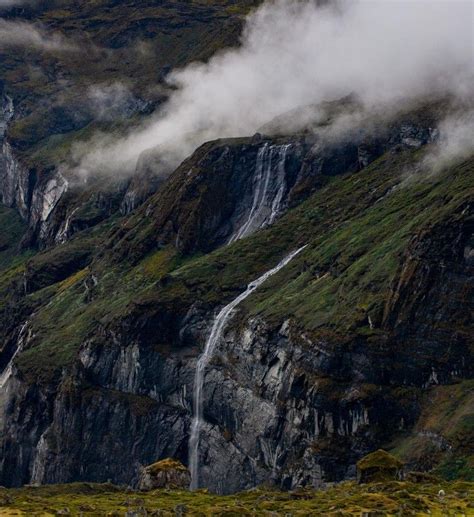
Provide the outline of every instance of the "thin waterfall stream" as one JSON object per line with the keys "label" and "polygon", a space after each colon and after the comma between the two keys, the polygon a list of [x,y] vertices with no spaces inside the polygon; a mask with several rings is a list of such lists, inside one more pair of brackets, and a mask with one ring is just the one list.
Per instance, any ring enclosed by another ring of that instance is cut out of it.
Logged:
{"label": "thin waterfall stream", "polygon": [[265,226],[274,222],[279,213],[286,186],[285,181],[285,166],[288,149],[291,149],[291,144],[276,146],[265,143],[259,150],[257,156],[255,170],[254,187],[252,203],[247,219],[234,234],[230,239],[229,243],[234,242],[253,233],[255,231]]}
{"label": "thin waterfall stream", "polygon": [[24,343],[25,337],[25,333],[27,329],[29,322],[27,321],[21,326],[17,341],[17,346],[13,354],[8,363],[0,375],[0,389],[3,389],[7,382],[10,378],[13,372],[13,366],[16,356],[22,351]]}
{"label": "thin waterfall stream", "polygon": [[191,490],[199,489],[199,450],[201,429],[204,421],[203,412],[203,393],[204,377],[205,371],[212,357],[217,344],[221,338],[234,309],[249,296],[268,279],[283,268],[307,246],[303,246],[287,256],[276,266],[248,285],[246,290],[222,309],[217,315],[213,323],[211,331],[206,343],[204,351],[198,359],[195,375],[194,384],[193,409],[193,419],[191,427],[191,433],[189,441],[189,465],[191,476]]}

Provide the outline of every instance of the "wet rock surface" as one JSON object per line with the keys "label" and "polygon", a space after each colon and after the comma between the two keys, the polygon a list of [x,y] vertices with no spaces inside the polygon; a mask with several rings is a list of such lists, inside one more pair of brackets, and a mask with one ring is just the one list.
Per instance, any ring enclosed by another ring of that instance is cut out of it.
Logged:
{"label": "wet rock surface", "polygon": [[[176,250],[177,271],[151,277],[147,294],[140,299],[131,287],[122,313],[112,312],[119,299],[107,298],[107,317],[100,316],[87,328],[70,363],[55,370],[52,378],[35,380],[33,374],[13,365],[12,374],[0,396],[1,451],[0,483],[11,485],[112,480],[117,483],[138,485],[140,466],[170,456],[187,465],[196,362],[217,311],[246,288],[245,282],[224,278],[210,299],[204,282],[188,273],[182,281],[188,258],[222,248],[218,253],[251,245],[243,239],[284,219],[286,212],[340,175],[356,176],[382,155],[392,157],[428,144],[433,140],[432,121],[414,119],[395,124],[373,139],[361,130],[334,142],[304,135],[226,140],[203,144],[142,206],[135,206],[134,185],[121,186],[120,193],[92,193],[84,205],[77,201],[64,181],[55,173],[37,183],[29,206],[18,183],[6,181],[5,199],[27,206],[27,213],[40,223],[38,236],[63,244],[31,260],[23,270],[18,306],[12,303],[6,328],[8,359],[17,342],[19,325],[44,306],[59,304],[68,287],[60,284],[80,272],[72,305],[58,308],[50,328],[42,328],[24,345],[26,355],[41,341],[46,358],[51,352],[48,336],[68,311],[99,298],[109,275],[118,284],[138,272],[118,273],[112,268],[131,264],[146,270],[140,261],[169,248]],[[412,232],[407,246],[396,256],[397,266],[381,305],[370,311],[361,306],[361,321],[339,333],[329,325],[310,333],[290,312],[270,318],[244,307],[234,314],[204,375],[204,420],[200,451],[202,483],[214,492],[228,493],[268,483],[287,489],[355,478],[355,463],[364,455],[414,427],[420,412],[418,393],[429,388],[472,376],[466,311],[472,295],[472,203],[465,199],[456,209]],[[101,250],[70,238],[121,209],[127,215],[133,206],[134,214],[112,230]],[[342,274],[345,264],[297,264],[290,280],[304,273],[314,274],[307,283]],[[318,220],[320,206],[309,208],[304,221]],[[66,332],[54,346],[63,347],[71,335]],[[49,296],[48,289],[59,284],[57,299]],[[226,273],[225,259],[216,266]],[[124,205],[123,192],[131,194]],[[203,265],[195,261],[190,270]]]}

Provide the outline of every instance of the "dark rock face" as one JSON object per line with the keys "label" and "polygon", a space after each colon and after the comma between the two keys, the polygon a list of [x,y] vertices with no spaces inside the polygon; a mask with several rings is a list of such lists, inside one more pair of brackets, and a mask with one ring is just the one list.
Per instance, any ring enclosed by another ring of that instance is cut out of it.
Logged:
{"label": "dark rock face", "polygon": [[[418,148],[437,139],[437,132],[431,126],[436,124],[434,117],[412,116],[400,117],[381,129],[374,121],[369,119],[335,136],[322,129],[309,135],[282,136],[271,138],[258,134],[252,138],[229,139],[206,143],[180,165],[163,187],[142,209],[142,217],[153,219],[146,237],[137,242],[138,224],[129,221],[115,239],[124,241],[122,246],[117,242],[116,255],[121,259],[128,255],[133,261],[153,248],[171,243],[184,254],[199,252],[207,253],[220,246],[233,242],[273,223],[289,208],[300,203],[334,176],[360,171],[389,150],[396,151],[405,148]],[[129,248],[133,241],[133,251]],[[125,203],[123,210],[128,211]]]}
{"label": "dark rock face", "polygon": [[22,217],[26,219],[29,212],[35,179],[33,174],[26,170],[16,161],[13,150],[7,139],[7,132],[8,126],[14,115],[13,99],[2,92],[0,106],[0,142],[1,146],[0,163],[0,199],[3,204],[9,207],[13,207],[17,209]]}
{"label": "dark rock face", "polygon": [[[408,353],[412,358],[407,364],[403,375],[406,381],[412,383],[422,370],[427,379],[426,384],[445,384],[454,376],[458,370],[472,373],[472,366],[466,365],[465,358],[469,356],[469,345],[471,338],[466,317],[465,308],[471,306],[472,298],[474,267],[470,253],[474,229],[472,217],[474,206],[469,200],[454,214],[452,219],[435,224],[429,229],[413,238],[404,256],[383,316],[383,325],[393,333],[394,342],[402,341],[416,353],[405,350],[400,350],[401,357]],[[425,363],[426,353],[432,356],[430,363]],[[434,322],[428,325],[427,321]]]}
{"label": "dark rock face", "polygon": [[94,226],[120,211],[126,215],[136,208],[159,188],[164,179],[155,175],[153,170],[148,170],[146,174],[139,174],[131,179],[112,181],[107,178],[100,178],[85,183],[77,178],[63,175],[60,171],[53,168],[40,171],[23,164],[22,160],[17,157],[17,153],[7,139],[8,126],[14,116],[14,108],[12,99],[4,94],[2,112],[0,116],[0,201],[8,207],[17,209],[24,220],[28,222],[29,229],[24,239],[24,245],[45,248],[64,243],[77,233]]}
{"label": "dark rock face", "polygon": [[[167,186],[156,202],[158,210],[154,212],[157,228],[163,228],[162,237],[163,241],[172,240],[178,248],[185,253],[191,253],[198,250],[207,252],[227,242],[238,235],[239,229],[246,225],[253,216],[259,216],[249,227],[249,233],[271,222],[272,205],[276,216],[284,211],[303,159],[305,148],[304,143],[298,140],[279,142],[268,141],[255,143],[243,141],[216,142],[204,145],[188,160],[183,163],[174,174]],[[255,214],[254,199],[260,201],[259,205],[265,205],[265,213]]]}
{"label": "dark rock face", "polygon": [[[398,386],[422,387],[432,383],[447,382],[455,375],[468,376],[470,367],[462,358],[468,356],[466,337],[452,335],[449,347],[434,346],[436,321],[417,326],[394,302],[389,302],[384,320],[397,322],[393,336],[370,346],[364,342],[338,343],[331,340],[314,342],[286,321],[275,327],[258,318],[234,320],[215,354],[215,360],[205,379],[205,421],[201,447],[203,484],[218,492],[237,491],[270,480],[286,488],[344,479],[353,476],[355,460],[389,439],[398,430],[409,429],[416,420],[417,409],[397,393]],[[148,464],[151,458],[176,457],[186,464],[196,351],[187,347],[186,341],[203,342],[209,315],[193,309],[194,316],[160,310],[151,314],[141,307],[134,316],[83,346],[75,372],[65,375],[57,388],[31,388],[16,379],[6,395],[3,417],[8,423],[8,438],[4,437],[2,448],[3,468],[1,482],[14,485],[30,481],[46,483],[82,480],[102,481],[109,478],[122,483],[137,482],[140,464]],[[434,231],[414,239],[411,249],[429,249],[450,236],[446,251],[450,258],[451,270],[468,278],[472,266],[459,251],[467,247],[468,227],[452,224],[452,233]],[[463,312],[463,282],[442,282],[446,268],[434,268],[429,285],[443,291],[449,310]],[[150,332],[164,341],[176,343],[174,354],[155,353]],[[396,348],[403,328],[417,342],[416,347]],[[419,272],[410,276],[419,286],[426,268],[420,268]],[[424,305],[423,322],[431,318],[429,305]],[[23,429],[30,429],[27,441]]]}
{"label": "dark rock face", "polygon": [[[271,481],[282,487],[317,486],[322,482],[354,477],[357,459],[414,425],[420,410],[410,391],[472,375],[466,307],[472,293],[472,203],[467,201],[461,208],[414,235],[402,258],[383,312],[373,315],[373,322],[381,332],[370,338],[337,335],[329,329],[318,339],[303,330],[290,314],[276,322],[238,311],[226,329],[204,381],[205,418],[200,447],[202,483],[213,491],[228,493]],[[129,303],[125,317],[98,321],[82,344],[72,367],[59,371],[53,380],[36,385],[13,368],[0,395],[1,452],[0,484],[53,483],[80,480],[138,484],[141,467],[159,458],[174,457],[187,465],[194,377],[199,346],[205,342],[216,308],[198,298],[181,302],[178,296],[168,299],[158,291],[158,297]],[[426,144],[434,137],[430,122],[413,121],[394,124],[375,138],[361,130],[331,141],[320,136],[265,137],[219,141],[204,144],[172,174],[168,181],[117,230],[109,244],[116,258],[132,256],[137,261],[160,246],[173,245],[184,254],[205,253],[269,224],[291,206],[300,202],[331,176],[358,172],[382,154]],[[25,269],[27,294],[64,279],[74,270],[90,265],[93,251],[69,255],[66,245],[55,262]],[[46,190],[56,202],[44,221],[53,221],[65,194],[57,195],[63,184],[57,181]],[[124,198],[101,195],[94,200],[107,213],[118,209]],[[83,228],[80,207],[68,225]],[[264,211],[252,210],[255,199],[263,199]],[[26,351],[36,337],[30,335],[22,344]],[[50,238],[69,236],[68,232],[51,232]],[[134,200],[121,206],[126,213]]]}
{"label": "dark rock face", "polygon": [[[176,67],[183,67],[190,62],[209,59],[218,49],[238,44],[243,24],[243,15],[260,2],[252,0],[243,0],[235,10],[231,0],[196,4],[178,1],[159,3],[149,0],[141,2],[139,10],[132,1],[119,2],[102,0],[86,6],[67,0],[42,0],[33,2],[29,1],[0,6],[1,15],[14,23],[34,23],[43,26],[66,42],[70,52],[51,54],[37,49],[34,45],[18,60],[20,46],[3,49],[0,66],[0,201],[8,206],[17,208],[31,228],[24,245],[45,248],[63,242],[79,231],[95,225],[111,215],[111,210],[104,210],[90,218],[83,217],[100,188],[84,199],[83,189],[78,189],[74,178],[60,176],[57,170],[58,164],[64,162],[64,151],[71,141],[92,135],[97,128],[106,131],[133,124],[135,119],[149,115],[168,97],[165,75]],[[160,181],[152,176],[140,185],[116,185],[108,189],[118,198],[122,214],[127,214],[158,189]]]}
{"label": "dark rock face", "polygon": [[[204,145],[178,168],[162,192],[151,201],[145,215],[154,218],[158,243],[171,242],[183,253],[207,252],[221,245],[247,235],[272,223],[289,208],[305,199],[329,178],[344,173],[356,172],[367,166],[389,149],[400,147],[418,148],[434,140],[437,136],[434,117],[412,116],[395,119],[389,127],[380,128],[372,121],[361,123],[335,137],[321,129],[311,135],[268,138],[264,137],[218,141]],[[53,167],[39,171],[24,164],[7,138],[7,128],[16,115],[13,99],[3,93],[0,120],[0,136],[2,140],[2,152],[0,156],[0,199],[6,206],[16,208],[31,227],[25,239],[25,245],[44,248],[65,242],[78,232],[93,227],[114,214],[128,215],[159,190],[171,172],[168,164],[162,162],[158,151],[144,153],[132,178],[121,180],[100,178],[84,183],[83,179],[64,175]],[[147,245],[156,245],[156,236]]]}

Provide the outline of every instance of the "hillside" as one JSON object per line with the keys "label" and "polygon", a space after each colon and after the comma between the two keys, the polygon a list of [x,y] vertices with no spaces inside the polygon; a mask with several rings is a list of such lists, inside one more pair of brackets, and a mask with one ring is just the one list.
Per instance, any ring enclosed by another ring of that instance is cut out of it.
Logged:
{"label": "hillside", "polygon": [[[282,114],[253,135],[206,141],[175,168],[165,169],[158,148],[141,154],[135,171],[81,178],[62,168],[76,144],[100,129],[115,136],[153,116],[172,91],[163,79],[170,70],[210,57],[219,48],[238,44],[245,14],[259,2],[121,2],[101,0],[79,7],[74,2],[51,2],[7,10],[3,20],[56,30],[61,46],[42,52],[30,44],[20,52],[0,47],[2,98],[0,177],[0,481],[0,495],[9,511],[40,512],[90,505],[108,511],[123,510],[124,489],[99,483],[136,487],[142,466],[171,457],[194,469],[195,485],[219,494],[245,493],[220,499],[206,493],[145,495],[143,506],[171,512],[179,502],[206,511],[273,511],[284,507],[294,512],[419,511],[466,510],[474,474],[473,425],[474,161],[472,150],[452,159],[452,145],[441,135],[447,119],[461,119],[472,102],[446,93],[420,96],[398,105],[368,110],[355,94]],[[362,489],[353,483],[357,460],[380,447],[392,451],[412,469],[440,476],[434,484],[394,483]],[[91,99],[91,85],[127,83],[127,94],[103,116]],[[80,483],[67,486],[7,490],[17,486]],[[307,121],[295,130],[282,121],[302,117]],[[66,50],[66,39],[85,51]],[[447,499],[436,497],[441,485]]]}
{"label": "hillside", "polygon": [[[16,358],[15,425],[9,428],[13,440],[5,443],[10,465],[4,483],[14,475],[14,484],[28,481],[31,451],[20,453],[17,447],[29,447],[16,433],[27,426],[43,436],[41,480],[50,482],[111,478],[124,483],[134,478],[134,459],[131,455],[125,469],[124,452],[138,450],[142,465],[164,455],[186,460],[189,393],[199,343],[204,343],[207,323],[216,307],[224,305],[245,288],[243,287],[301,245],[308,245],[283,271],[269,280],[239,307],[213,360],[213,377],[207,380],[206,420],[214,423],[205,432],[213,451],[213,473],[206,481],[209,487],[221,467],[225,473],[230,460],[244,469],[247,456],[261,463],[247,480],[241,473],[224,490],[246,488],[253,476],[264,481],[270,464],[283,486],[292,486],[300,476],[319,476],[331,481],[343,479],[353,460],[376,447],[410,435],[422,413],[426,390],[470,378],[470,333],[465,309],[472,300],[469,279],[472,265],[465,252],[472,239],[472,159],[434,176],[415,169],[426,150],[401,146],[397,152],[389,150],[356,174],[317,175],[318,191],[291,209],[269,228],[204,255],[199,242],[212,243],[211,235],[222,235],[219,226],[210,227],[205,218],[220,221],[205,198],[217,199],[216,210],[225,205],[216,197],[214,182],[222,178],[222,167],[218,175],[211,167],[223,149],[227,156],[233,146],[240,158],[249,141],[224,141],[205,145],[183,166],[189,184],[183,199],[193,200],[193,209],[181,207],[179,194],[169,192],[183,185],[180,167],[166,185],[141,208],[123,220],[107,222],[4,272],[5,288],[16,295],[3,308],[8,327],[2,329],[14,348],[18,328],[28,321],[20,336],[21,354]],[[443,461],[473,461],[462,443],[469,443],[470,402],[467,400],[466,413],[444,439],[426,432],[427,450],[449,440],[432,466],[423,455],[418,459],[407,448],[407,459],[430,468]],[[222,456],[216,451],[235,443],[235,458]],[[263,438],[257,448],[244,437],[257,434]],[[95,436],[86,451],[79,446],[84,436]],[[319,466],[308,462],[308,450],[315,449]],[[168,213],[164,199],[174,200]],[[23,412],[34,400],[35,411]],[[201,241],[200,227],[209,232]],[[118,442],[123,453],[113,454]],[[86,415],[95,406],[94,419]],[[152,443],[142,437],[156,436]]]}
{"label": "hillside", "polygon": [[[30,228],[24,239],[26,246],[43,247],[65,240],[64,232],[72,234],[76,227],[82,229],[92,226],[118,212],[131,210],[156,188],[156,180],[148,178],[144,189],[115,170],[112,178],[94,177],[79,196],[63,196],[71,183],[77,183],[76,179],[57,172],[75,157],[77,146],[106,134],[118,136],[128,133],[149,118],[166,100],[173,89],[166,81],[167,74],[196,60],[207,60],[220,48],[238,45],[245,13],[260,3],[253,0],[246,2],[222,1],[116,2],[107,0],[80,5],[75,1],[26,2],[18,7],[0,7],[0,101],[0,134],[3,150],[0,159],[0,200],[5,206],[17,208]],[[66,228],[60,226],[64,219],[70,219]],[[3,128],[8,128],[3,140]],[[55,208],[58,215],[49,213]]]}

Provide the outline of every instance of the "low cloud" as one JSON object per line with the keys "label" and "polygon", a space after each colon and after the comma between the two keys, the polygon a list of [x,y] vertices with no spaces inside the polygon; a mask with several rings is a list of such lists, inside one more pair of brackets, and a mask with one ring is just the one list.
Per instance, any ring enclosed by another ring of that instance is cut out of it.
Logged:
{"label": "low cloud", "polygon": [[46,29],[40,26],[25,22],[15,21],[0,19],[0,50],[9,48],[20,47],[37,50],[54,52],[59,51],[75,51],[77,47],[61,35],[57,33],[48,32]]}
{"label": "low cloud", "polygon": [[473,4],[470,0],[342,1],[319,7],[316,0],[269,0],[247,20],[240,48],[220,52],[207,63],[195,63],[170,75],[169,82],[174,90],[168,102],[156,117],[120,140],[98,138],[88,146],[88,154],[81,159],[81,169],[87,171],[133,169],[141,153],[156,146],[182,159],[203,141],[217,137],[249,135],[274,117],[299,107],[339,98],[354,92],[367,109],[383,105],[396,105],[419,96],[446,93],[462,96],[473,90]]}
{"label": "low cloud", "polygon": [[90,87],[87,93],[89,100],[89,107],[97,120],[111,121],[122,118],[128,118],[138,111],[142,108],[144,103],[137,99],[126,85],[118,82],[107,85],[95,85]]}
{"label": "low cloud", "polygon": [[439,138],[434,150],[428,156],[425,161],[425,165],[431,172],[436,173],[449,166],[453,165],[471,157],[474,155],[474,109],[463,113],[451,116],[444,120],[439,127]]}

